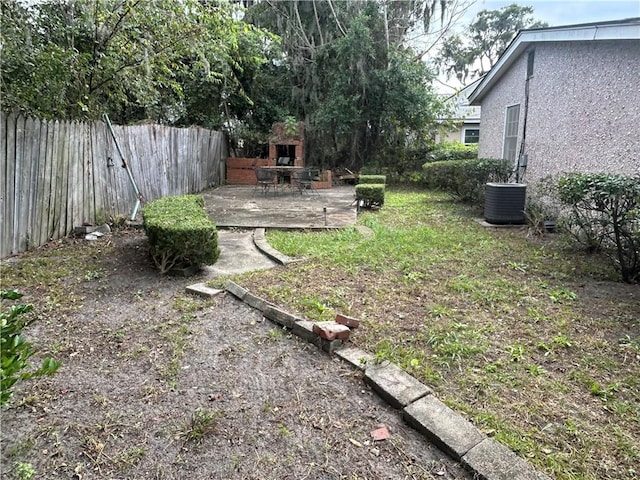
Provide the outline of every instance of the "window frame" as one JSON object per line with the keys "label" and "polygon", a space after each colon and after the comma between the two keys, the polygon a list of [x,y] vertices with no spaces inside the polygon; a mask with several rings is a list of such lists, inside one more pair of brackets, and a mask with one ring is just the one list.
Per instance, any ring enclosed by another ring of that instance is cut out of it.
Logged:
{"label": "window frame", "polygon": [[[461,142],[462,143],[466,145],[474,145],[479,143],[480,130],[479,126],[477,127],[465,127],[462,129]],[[476,141],[474,142],[468,142],[466,141],[467,131],[471,131],[469,130],[476,131],[477,131]]]}
{"label": "window frame", "polygon": [[[505,109],[505,117],[503,135],[503,147],[502,152],[504,159],[510,160],[515,162],[517,158],[517,151],[519,132],[520,102],[515,104],[507,105]],[[509,112],[516,108],[517,106],[517,116],[515,122],[509,120]],[[509,135],[511,128],[509,128],[515,124],[515,135]],[[513,152],[513,159],[508,154],[509,152]],[[513,143],[513,148],[508,148],[512,145]]]}

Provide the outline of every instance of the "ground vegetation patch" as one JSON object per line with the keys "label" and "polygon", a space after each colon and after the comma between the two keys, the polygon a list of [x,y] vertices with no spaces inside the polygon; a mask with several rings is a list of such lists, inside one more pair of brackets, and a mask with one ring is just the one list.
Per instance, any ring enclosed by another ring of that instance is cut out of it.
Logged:
{"label": "ground vegetation patch", "polygon": [[[35,357],[49,355],[63,363],[55,375],[18,383],[10,403],[2,411],[0,477],[10,479],[173,479],[196,478],[239,479],[466,479],[470,475],[403,422],[398,412],[385,405],[362,381],[359,373],[291,335],[233,297],[224,294],[209,300],[184,294],[185,285],[207,279],[160,276],[149,257],[147,240],[141,231],[122,230],[93,242],[70,238],[1,262],[2,288],[16,288],[25,294],[21,301],[33,304],[35,319],[23,333],[38,351]],[[375,441],[370,434],[384,424],[392,434],[387,440]]]}

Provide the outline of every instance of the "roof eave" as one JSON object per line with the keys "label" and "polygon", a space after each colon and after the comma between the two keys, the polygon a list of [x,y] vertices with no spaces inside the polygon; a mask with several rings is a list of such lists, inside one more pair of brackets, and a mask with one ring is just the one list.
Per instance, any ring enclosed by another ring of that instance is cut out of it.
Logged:
{"label": "roof eave", "polygon": [[579,41],[628,40],[640,40],[640,17],[613,22],[603,22],[560,27],[543,28],[519,31],[516,36],[495,64],[473,91],[468,98],[470,105],[480,105],[482,99],[491,89],[508,69],[531,44],[546,42]]}

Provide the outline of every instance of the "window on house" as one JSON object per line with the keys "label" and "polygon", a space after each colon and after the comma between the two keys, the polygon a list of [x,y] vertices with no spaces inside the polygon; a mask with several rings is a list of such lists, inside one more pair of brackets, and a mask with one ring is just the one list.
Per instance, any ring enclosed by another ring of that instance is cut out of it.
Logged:
{"label": "window on house", "polygon": [[503,158],[514,161],[515,162],[518,136],[518,131],[519,113],[520,105],[508,106],[506,112],[506,116],[504,136]]}
{"label": "window on house", "polygon": [[471,144],[478,143],[479,141],[479,129],[475,128],[468,128],[464,129],[464,134],[463,143],[467,144]]}
{"label": "window on house", "polygon": [[527,79],[532,77],[533,75],[534,66],[535,50],[531,50],[528,54],[527,59]]}

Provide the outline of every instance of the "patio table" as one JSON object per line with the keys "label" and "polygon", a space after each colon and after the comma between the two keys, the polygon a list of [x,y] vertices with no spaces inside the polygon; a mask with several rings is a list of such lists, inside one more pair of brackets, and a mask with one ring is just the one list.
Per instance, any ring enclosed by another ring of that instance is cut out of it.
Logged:
{"label": "patio table", "polygon": [[[278,175],[279,183],[283,184],[287,183],[291,186],[291,178],[293,172],[302,170],[306,168],[302,166],[264,166],[263,169],[276,171]],[[286,177],[288,180],[286,183],[284,180]]]}

